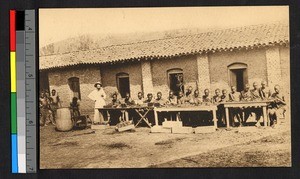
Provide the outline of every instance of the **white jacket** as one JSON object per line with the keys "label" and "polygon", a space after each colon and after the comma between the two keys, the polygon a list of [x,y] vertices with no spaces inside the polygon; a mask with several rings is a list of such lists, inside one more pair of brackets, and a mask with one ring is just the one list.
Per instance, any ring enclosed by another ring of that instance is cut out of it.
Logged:
{"label": "white jacket", "polygon": [[88,96],[89,98],[95,102],[95,108],[103,108],[104,105],[106,105],[106,103],[104,99],[106,98],[106,95],[102,87],[100,90],[96,89],[91,92]]}

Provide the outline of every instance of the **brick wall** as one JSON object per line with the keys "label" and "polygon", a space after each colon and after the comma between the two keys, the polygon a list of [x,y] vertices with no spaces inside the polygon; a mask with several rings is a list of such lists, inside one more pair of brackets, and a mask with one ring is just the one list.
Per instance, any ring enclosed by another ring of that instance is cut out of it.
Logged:
{"label": "brick wall", "polygon": [[[151,61],[141,62],[134,62],[119,64],[96,66],[85,66],[70,68],[66,68],[59,70],[49,71],[49,80],[50,90],[56,89],[60,96],[63,106],[68,106],[71,99],[71,91],[68,85],[68,79],[72,77],[78,77],[80,82],[81,100],[81,109],[83,113],[92,114],[94,103],[86,97],[94,88],[95,81],[101,81],[108,96],[107,103],[111,100],[110,95],[117,91],[117,87],[116,74],[123,72],[129,74],[131,96],[135,99],[138,92],[144,88],[145,94],[153,91],[154,95],[159,91],[163,92],[163,97],[167,98],[169,90],[167,70],[178,68],[183,69],[185,88],[191,86],[195,89],[197,80],[199,80],[200,92],[203,93],[203,88],[210,88],[212,90],[225,88],[229,89],[228,65],[238,62],[244,63],[248,65],[248,78],[251,85],[255,81],[260,82],[268,79],[267,70],[267,52],[271,58],[274,53],[274,48],[268,51],[265,49],[256,49],[252,50],[245,50],[229,52],[222,52],[210,53],[207,55],[194,55],[179,57],[168,59],[156,59]],[[290,70],[289,61],[289,47],[279,47],[280,67],[279,72],[282,76],[283,86],[289,89]],[[289,90],[286,91],[289,95]]]}
{"label": "brick wall", "polygon": [[141,61],[142,80],[142,84],[143,92],[145,96],[149,93],[153,93],[154,92],[153,89],[152,75],[151,68],[151,62],[149,61]]}
{"label": "brick wall", "polygon": [[116,75],[119,73],[125,73],[129,74],[130,90],[130,91],[132,98],[136,98],[137,97],[137,93],[142,90],[142,82],[141,63],[139,62],[133,62],[129,63],[119,64],[105,65],[101,66],[101,72],[102,82],[103,86],[109,97],[108,101],[112,93],[117,92],[118,92],[117,85]]}
{"label": "brick wall", "polygon": [[194,55],[189,55],[191,56],[186,56],[164,59],[159,59],[151,61],[152,71],[152,77],[154,93],[156,93],[159,91],[163,92],[162,93],[165,99],[168,95],[169,90],[167,70],[177,68],[179,68],[183,70],[184,79],[185,87],[192,86],[194,90],[196,88],[197,74],[197,65],[196,56]]}
{"label": "brick wall", "polygon": [[94,103],[87,97],[89,93],[93,90],[94,90],[94,83],[101,80],[100,72],[100,68],[97,66],[88,66],[84,67],[65,68],[61,70],[50,71],[48,76],[49,78],[50,92],[52,89],[56,89],[60,97],[62,104],[63,107],[68,107],[72,97],[72,93],[69,87],[68,83],[68,79],[72,77],[76,77],[79,78],[80,86],[81,99],[80,104],[80,108],[83,114],[89,114],[93,112]]}
{"label": "brick wall", "polygon": [[210,89],[210,78],[209,63],[209,59],[207,54],[199,54],[201,55],[197,55],[197,61],[198,79],[198,86],[200,93],[204,92],[204,91],[206,88]]}
{"label": "brick wall", "polygon": [[247,64],[248,68],[248,81],[251,87],[254,81],[259,83],[263,80],[267,80],[266,60],[265,49],[261,48],[263,49],[241,50],[239,51],[210,53],[208,57],[209,57],[209,66],[211,86],[211,90],[215,90],[216,88],[225,89],[229,89],[229,83],[230,76],[229,78],[228,68],[227,68],[230,64],[238,62]]}
{"label": "brick wall", "polygon": [[281,86],[282,79],[281,78],[281,64],[280,55],[280,51],[278,46],[273,46],[275,47],[270,47],[266,49],[266,54],[267,70],[267,74],[268,82],[269,86],[273,88],[274,85],[278,84]]}
{"label": "brick wall", "polygon": [[288,102],[290,102],[290,51],[289,47],[285,47],[281,46],[279,50],[280,50],[280,57],[281,73],[282,81],[281,86],[282,84],[282,89],[285,95]]}

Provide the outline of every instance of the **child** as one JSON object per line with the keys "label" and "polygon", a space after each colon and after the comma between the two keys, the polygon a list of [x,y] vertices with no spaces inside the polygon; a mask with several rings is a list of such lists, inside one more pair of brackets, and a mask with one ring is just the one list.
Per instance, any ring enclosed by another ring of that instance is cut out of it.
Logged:
{"label": "child", "polygon": [[80,104],[78,103],[78,99],[77,97],[73,97],[72,102],[70,104],[71,114],[72,118],[80,116],[79,106]]}

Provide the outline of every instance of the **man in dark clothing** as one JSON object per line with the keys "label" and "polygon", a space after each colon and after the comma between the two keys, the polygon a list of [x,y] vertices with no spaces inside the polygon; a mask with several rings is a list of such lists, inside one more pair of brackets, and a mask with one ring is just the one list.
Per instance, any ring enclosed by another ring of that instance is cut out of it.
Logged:
{"label": "man in dark clothing", "polygon": [[[215,91],[215,95],[213,96],[212,101],[214,104],[219,104],[221,101],[221,97],[220,90],[218,87]],[[222,106],[220,105],[217,106],[218,109],[216,113],[219,125],[222,125]]]}
{"label": "man in dark clothing", "polygon": [[193,97],[193,95],[192,90],[193,90],[192,86],[189,86],[186,93],[185,94],[185,98],[186,102],[189,102]]}
{"label": "man in dark clothing", "polygon": [[199,105],[202,103],[202,99],[199,95],[199,91],[197,88],[194,92],[194,94],[190,100],[189,101],[190,104]]}
{"label": "man in dark clothing", "polygon": [[227,102],[231,99],[229,99],[229,95],[227,94],[227,90],[225,89],[222,90],[221,101],[219,102]]}
{"label": "man in dark clothing", "polygon": [[275,127],[276,123],[277,125],[278,117],[281,115],[285,116],[284,115],[286,111],[286,104],[284,96],[280,93],[280,89],[279,85],[275,85],[274,90],[275,92],[271,95],[270,99],[274,100],[273,101],[271,104],[269,111],[269,116],[272,128],[273,127]]}
{"label": "man in dark clothing", "polygon": [[[226,124],[225,115],[225,109],[223,105],[219,105],[218,108],[219,112],[220,110],[221,116],[221,120],[218,120],[220,126],[224,126]],[[223,89],[222,91],[222,95],[220,97],[220,102],[228,102],[230,100],[229,97],[229,96],[226,89]]]}
{"label": "man in dark clothing", "polygon": [[[120,123],[120,116],[122,115],[121,111],[117,110],[111,110],[109,111],[110,117],[110,122],[109,120],[110,125],[116,125],[119,121]],[[119,107],[121,103],[120,101],[117,97],[117,93],[113,93],[115,94],[112,94],[112,100],[109,104],[109,106],[113,107],[114,108],[118,107],[118,105]]]}
{"label": "man in dark clothing", "polygon": [[48,97],[47,97],[45,92],[41,92],[40,99],[39,97],[40,107],[40,111],[41,115],[39,116],[41,116],[40,125],[43,126],[47,126],[48,121],[50,118],[50,120],[53,125],[55,124],[52,118],[52,114],[50,108],[50,101]]}
{"label": "man in dark clothing", "polygon": [[[159,105],[161,108],[161,106],[165,106],[167,102],[168,101],[162,98],[162,94],[161,92],[157,92],[157,96],[155,100],[154,101],[155,105]],[[168,118],[168,113],[166,112],[160,112],[159,114],[158,112],[159,125],[163,124],[161,122]]]}
{"label": "man in dark clothing", "polygon": [[143,105],[145,100],[144,101],[143,94],[142,92],[138,92],[138,99],[137,99],[134,101],[136,105]]}
{"label": "man in dark clothing", "polygon": [[210,104],[212,101],[212,100],[209,93],[210,93],[209,89],[205,89],[204,91],[204,95],[202,97],[202,102],[206,104]]}
{"label": "man in dark clothing", "polygon": [[59,107],[60,100],[58,95],[55,89],[54,88],[51,92],[51,95],[49,97],[50,101],[50,105],[52,113],[53,120],[54,122],[56,121],[57,111],[57,110]]}
{"label": "man in dark clothing", "polygon": [[164,106],[166,104],[166,100],[162,98],[162,93],[161,92],[157,92],[157,96],[155,100],[153,101],[156,103],[160,105],[160,106]]}
{"label": "man in dark clothing", "polygon": [[182,91],[179,91],[178,93],[177,104],[181,105],[184,104],[185,104],[186,100]]}
{"label": "man in dark clothing", "polygon": [[[244,90],[241,93],[241,101],[252,101],[252,95],[249,89],[250,89],[250,85],[249,84],[245,84]],[[243,125],[245,125],[247,120],[248,120],[249,116],[251,115],[252,109],[251,107],[245,107],[243,110],[244,114]]]}
{"label": "man in dark clothing", "polygon": [[220,90],[218,87],[215,91],[215,95],[213,97],[213,103],[217,103],[221,102],[221,97]]}
{"label": "man in dark clothing", "polygon": [[128,106],[135,104],[134,103],[134,102],[130,96],[129,92],[128,94],[127,92],[125,95],[125,98],[124,98],[122,103],[127,105]]}
{"label": "man in dark clothing", "polygon": [[[231,115],[230,119],[233,127],[234,125],[235,127],[234,117],[236,117],[241,126],[242,122],[242,111],[240,107],[234,107],[230,109],[230,113]],[[229,93],[229,100],[233,102],[239,102],[241,100],[241,96],[240,92],[238,92],[237,93],[236,88],[237,87],[233,86],[231,88],[231,93]]]}
{"label": "man in dark clothing", "polygon": [[167,99],[167,104],[176,105],[177,103],[177,97],[175,96],[173,91],[170,91],[169,94],[168,101]]}
{"label": "man in dark clothing", "polygon": [[261,88],[259,90],[260,98],[261,96],[262,100],[267,100],[269,97],[270,99],[271,93],[270,89],[266,86],[266,82],[264,81],[262,81],[261,84]]}
{"label": "man in dark clothing", "polygon": [[147,95],[147,99],[143,102],[149,104],[150,103],[154,103],[155,102],[153,98],[153,94],[152,93],[148,93]]}
{"label": "man in dark clothing", "polygon": [[[261,101],[262,99],[260,95],[259,88],[258,89],[258,85],[255,81],[253,84],[253,89],[251,90],[252,100],[253,101]],[[261,125],[259,121],[261,117],[263,112],[261,108],[259,108],[253,107],[252,110],[253,113],[255,113],[257,123],[254,125],[257,127],[261,127]]]}

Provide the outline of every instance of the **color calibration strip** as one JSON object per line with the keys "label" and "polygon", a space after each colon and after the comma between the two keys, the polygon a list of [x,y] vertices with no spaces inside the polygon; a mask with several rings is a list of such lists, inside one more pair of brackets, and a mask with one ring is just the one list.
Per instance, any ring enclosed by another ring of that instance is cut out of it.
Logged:
{"label": "color calibration strip", "polygon": [[11,133],[12,155],[12,173],[36,173],[36,104],[35,61],[35,10],[18,11],[12,10],[10,12],[10,60],[11,82]]}
{"label": "color calibration strip", "polygon": [[17,138],[18,140],[17,133],[17,112],[16,85],[16,11],[14,10],[10,10],[10,58],[11,88],[11,134],[12,164],[12,173],[18,173],[18,143]]}

